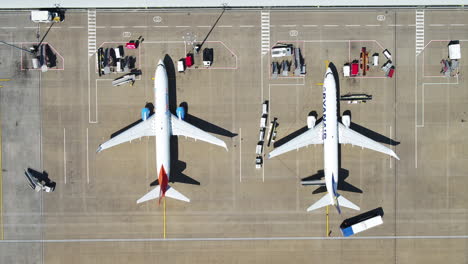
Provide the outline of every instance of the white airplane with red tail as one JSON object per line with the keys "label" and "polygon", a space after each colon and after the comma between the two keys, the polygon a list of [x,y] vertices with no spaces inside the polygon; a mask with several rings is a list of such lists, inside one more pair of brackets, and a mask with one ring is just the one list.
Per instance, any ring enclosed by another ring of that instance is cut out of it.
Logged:
{"label": "white airplane with red tail", "polygon": [[156,136],[156,160],[159,185],[141,198],[136,203],[140,203],[157,198],[168,197],[187,202],[191,200],[167,184],[170,178],[170,136],[184,136],[189,137],[223,147],[227,150],[225,142],[190,124],[184,121],[185,109],[180,106],[177,110],[177,116],[173,115],[169,109],[168,78],[166,68],[162,60],[160,60],[156,68],[154,85],[155,93],[155,114],[150,116],[150,112],[148,108],[142,108],[142,122],[128,129],[100,145],[97,151],[98,152],[125,142],[131,141],[146,136]]}

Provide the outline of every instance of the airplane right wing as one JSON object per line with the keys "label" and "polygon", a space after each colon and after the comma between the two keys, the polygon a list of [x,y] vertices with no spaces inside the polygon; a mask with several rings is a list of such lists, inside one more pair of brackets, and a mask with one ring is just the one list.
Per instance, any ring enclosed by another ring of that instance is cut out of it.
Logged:
{"label": "airplane right wing", "polygon": [[131,141],[140,138],[144,136],[155,136],[155,132],[153,128],[154,116],[156,115],[152,115],[152,116],[145,120],[119,134],[100,145],[96,152],[100,152],[103,150],[125,142]]}
{"label": "airplane right wing", "polygon": [[362,147],[363,148],[367,148],[379,152],[389,155],[399,160],[399,158],[394,152],[394,151],[371,139],[362,135],[359,133],[345,126],[341,123],[339,123],[339,144],[350,144]]}
{"label": "airplane right wing", "polygon": [[268,158],[271,158],[293,150],[296,150],[303,147],[313,144],[323,144],[323,138],[322,134],[323,126],[323,122],[320,122],[319,124],[296,137],[292,139],[286,143],[276,148],[268,154]]}
{"label": "airplane right wing", "polygon": [[225,142],[210,134],[192,125],[185,121],[181,120],[177,117],[175,115],[171,114],[172,135],[177,136],[184,136],[193,138],[197,140],[201,140],[209,143],[223,147],[228,150]]}

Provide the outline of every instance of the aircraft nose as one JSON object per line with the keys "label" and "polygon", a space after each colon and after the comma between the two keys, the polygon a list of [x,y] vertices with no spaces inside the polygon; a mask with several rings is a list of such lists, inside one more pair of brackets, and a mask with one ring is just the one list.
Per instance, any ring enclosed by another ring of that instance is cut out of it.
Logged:
{"label": "aircraft nose", "polygon": [[162,65],[165,66],[163,60],[160,59],[158,63],[158,65]]}

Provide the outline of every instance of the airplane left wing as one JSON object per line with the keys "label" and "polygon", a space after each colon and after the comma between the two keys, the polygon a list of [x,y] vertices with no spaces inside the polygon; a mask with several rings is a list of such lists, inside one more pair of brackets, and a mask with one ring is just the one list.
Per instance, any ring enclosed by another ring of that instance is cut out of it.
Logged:
{"label": "airplane left wing", "polygon": [[143,121],[112,138],[100,145],[96,152],[100,152],[103,150],[117,145],[126,142],[146,136],[156,136],[153,128],[154,116],[153,115],[147,119],[148,120]]}
{"label": "airplane left wing", "polygon": [[201,140],[209,143],[223,147],[227,150],[227,147],[225,142],[198,128],[182,120],[175,116],[176,115],[171,114],[172,135],[177,136],[184,136],[193,138],[197,140]]}
{"label": "airplane left wing", "polygon": [[323,144],[323,121],[314,127],[308,130],[280,146],[276,148],[268,154],[268,158],[271,158],[293,150],[296,150],[303,147],[313,144]]}
{"label": "airplane left wing", "polygon": [[362,147],[362,148],[366,148],[386,154],[391,156],[399,160],[399,158],[394,152],[394,151],[371,139],[362,135],[359,133],[345,126],[341,123],[339,123],[339,144],[350,144]]}

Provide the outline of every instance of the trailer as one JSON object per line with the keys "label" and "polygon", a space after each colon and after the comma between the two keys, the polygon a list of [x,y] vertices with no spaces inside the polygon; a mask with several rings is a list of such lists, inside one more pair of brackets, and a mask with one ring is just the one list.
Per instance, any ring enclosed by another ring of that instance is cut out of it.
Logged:
{"label": "trailer", "polygon": [[136,77],[136,75],[134,74],[127,74],[112,81],[112,85],[115,86],[119,86],[124,84],[131,83],[132,86],[135,81]]}

